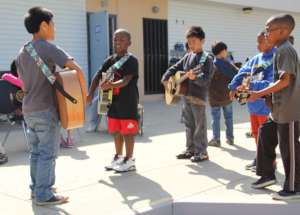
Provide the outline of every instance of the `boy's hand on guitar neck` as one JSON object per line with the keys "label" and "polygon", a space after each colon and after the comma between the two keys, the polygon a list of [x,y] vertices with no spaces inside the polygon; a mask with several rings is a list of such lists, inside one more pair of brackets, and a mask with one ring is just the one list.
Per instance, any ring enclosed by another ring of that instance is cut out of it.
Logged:
{"label": "boy's hand on guitar neck", "polygon": [[193,71],[191,70],[189,70],[189,71],[185,73],[185,76],[189,78],[191,80],[195,80],[197,77]]}
{"label": "boy's hand on guitar neck", "polygon": [[113,88],[114,87],[112,83],[110,82],[106,82],[108,81],[104,82],[100,84],[100,88],[105,91]]}

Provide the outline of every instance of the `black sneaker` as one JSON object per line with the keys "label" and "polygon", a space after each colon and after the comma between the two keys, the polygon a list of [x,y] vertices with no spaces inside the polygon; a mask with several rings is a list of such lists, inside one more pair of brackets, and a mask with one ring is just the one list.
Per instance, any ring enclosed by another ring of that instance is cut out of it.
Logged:
{"label": "black sneaker", "polygon": [[36,204],[40,206],[53,205],[63,204],[68,202],[69,198],[70,197],[58,196],[53,196],[52,198],[46,201],[42,202],[40,202],[36,201]]}
{"label": "black sneaker", "polygon": [[177,159],[190,159],[193,155],[195,153],[193,153],[189,151],[186,151],[182,152],[183,153],[177,155],[177,157],[176,155]]}
{"label": "black sneaker", "polygon": [[255,167],[256,169],[256,159],[254,159],[251,163],[246,165],[245,168],[246,170],[250,170],[254,168]]}
{"label": "black sneaker", "polygon": [[4,164],[8,162],[8,158],[6,154],[0,153],[0,164]]}
{"label": "black sneaker", "polygon": [[270,176],[272,177],[262,177],[256,181],[257,182],[252,183],[251,187],[255,189],[261,189],[271,185],[276,184],[277,180],[276,182],[276,177],[274,176]]}
{"label": "black sneaker", "polygon": [[232,139],[227,139],[226,142],[228,145],[234,145],[234,140]]}
{"label": "black sneaker", "polygon": [[289,200],[300,199],[300,192],[292,191],[288,191],[282,190],[278,192],[277,192],[273,194],[272,193],[272,198],[275,200]]}
{"label": "black sneaker", "polygon": [[206,153],[199,153],[201,154],[197,154],[192,157],[191,156],[191,161],[194,162],[199,162],[204,161],[209,159],[208,154]]}
{"label": "black sneaker", "polygon": [[213,139],[208,142],[208,146],[219,147],[221,147],[221,144],[220,140]]}

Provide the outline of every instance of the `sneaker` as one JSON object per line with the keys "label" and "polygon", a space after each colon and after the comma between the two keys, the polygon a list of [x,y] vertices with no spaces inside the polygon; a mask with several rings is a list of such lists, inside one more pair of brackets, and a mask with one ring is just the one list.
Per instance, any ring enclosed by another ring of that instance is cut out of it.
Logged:
{"label": "sneaker", "polygon": [[190,159],[193,155],[194,153],[189,151],[186,151],[182,152],[183,153],[177,155],[177,157],[176,155],[177,159]]}
{"label": "sneaker", "polygon": [[[52,187],[51,190],[53,193],[57,193],[57,188],[56,187]],[[35,198],[35,196],[34,192],[31,192],[30,198],[33,199]]]}
{"label": "sneaker", "polygon": [[125,158],[121,164],[117,165],[114,169],[115,171],[119,173],[131,171],[135,171],[136,170],[135,163],[135,159],[131,158]]}
{"label": "sneaker", "polygon": [[277,180],[276,182],[276,178],[275,176],[272,176],[268,177],[262,177],[256,181],[257,182],[252,183],[251,187],[255,189],[261,189],[271,185],[276,184]]}
{"label": "sneaker", "polygon": [[247,138],[253,138],[253,136],[252,132],[246,132],[245,135]]}
{"label": "sneaker", "polygon": [[213,139],[208,142],[208,146],[221,147],[221,145],[220,140]]}
{"label": "sneaker", "polygon": [[116,154],[111,162],[111,164],[107,166],[105,166],[105,169],[108,171],[114,170],[116,166],[117,166],[122,163],[124,159],[122,155],[120,155]]}
{"label": "sneaker", "polygon": [[287,200],[300,199],[300,192],[292,191],[288,191],[282,190],[278,192],[272,194],[272,198],[275,200]]}
{"label": "sneaker", "polygon": [[234,140],[232,139],[227,139],[226,142],[228,145],[234,145]]}
{"label": "sneaker", "polygon": [[69,198],[70,197],[58,196],[53,196],[52,198],[46,201],[42,202],[40,202],[36,201],[35,203],[40,206],[53,205],[63,204],[68,202]]}
{"label": "sneaker", "polygon": [[250,170],[254,168],[255,167],[256,169],[256,159],[254,159],[251,163],[246,165],[245,168],[246,170]]}
{"label": "sneaker", "polygon": [[193,162],[199,162],[204,161],[209,159],[208,154],[206,153],[200,153],[196,155],[193,156],[193,158],[192,156],[190,160]]}
{"label": "sneaker", "polygon": [[0,153],[0,164],[4,164],[8,162],[8,156],[6,154]]}

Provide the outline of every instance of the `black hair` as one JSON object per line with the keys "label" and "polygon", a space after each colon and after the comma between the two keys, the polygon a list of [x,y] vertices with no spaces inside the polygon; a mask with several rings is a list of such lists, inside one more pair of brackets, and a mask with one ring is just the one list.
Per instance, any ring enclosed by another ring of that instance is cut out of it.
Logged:
{"label": "black hair", "polygon": [[219,41],[221,42],[217,42],[212,45],[212,52],[215,56],[217,55],[224,50],[227,50],[227,45],[223,42]]}
{"label": "black hair", "polygon": [[17,69],[16,62],[17,61],[13,60],[10,66],[10,70],[11,74],[12,74],[17,77],[18,77]]}
{"label": "black hair", "polygon": [[294,39],[295,41],[294,36],[290,35],[288,39],[291,44],[294,45]]}
{"label": "black hair", "polygon": [[270,18],[268,22],[271,24],[273,24],[284,25],[288,27],[290,31],[294,31],[293,30],[295,27],[295,21],[292,15],[288,14],[277,14],[279,15],[275,15]]}
{"label": "black hair", "polygon": [[187,30],[186,34],[186,38],[195,37],[201,40],[204,39],[205,39],[205,32],[203,30],[200,26],[192,26]]}
{"label": "black hair", "polygon": [[185,42],[185,49],[186,51],[190,50],[188,43],[189,42]]}
{"label": "black hair", "polygon": [[118,29],[113,33],[116,34],[121,34],[125,35],[128,39],[130,42],[131,40],[131,35],[129,31],[125,29],[120,29],[122,28]]}
{"label": "black hair", "polygon": [[32,34],[39,32],[40,28],[40,24],[44,21],[49,24],[53,17],[53,13],[49,10],[45,8],[41,7],[32,7],[34,8],[30,8],[25,16],[24,20],[24,24],[28,32]]}

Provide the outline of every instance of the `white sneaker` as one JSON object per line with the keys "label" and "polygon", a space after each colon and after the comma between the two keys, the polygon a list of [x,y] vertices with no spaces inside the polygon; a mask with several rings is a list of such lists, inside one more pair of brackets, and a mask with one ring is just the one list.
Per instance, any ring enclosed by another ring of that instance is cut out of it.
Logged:
{"label": "white sneaker", "polygon": [[124,159],[122,163],[118,165],[114,168],[115,171],[121,173],[123,172],[134,171],[136,170],[135,163],[135,159],[131,158],[127,159]]}
{"label": "white sneaker", "polygon": [[109,171],[114,170],[116,166],[117,166],[123,162],[124,158],[122,155],[118,155],[116,154],[113,159],[110,165],[106,166],[105,167],[106,170]]}

